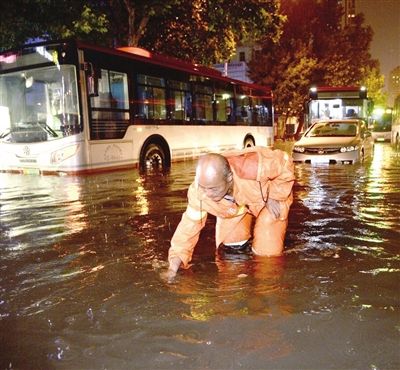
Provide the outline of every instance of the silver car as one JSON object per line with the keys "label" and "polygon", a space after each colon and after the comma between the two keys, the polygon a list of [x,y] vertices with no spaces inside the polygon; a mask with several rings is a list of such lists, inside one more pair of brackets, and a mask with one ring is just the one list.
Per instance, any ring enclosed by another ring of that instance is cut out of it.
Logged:
{"label": "silver car", "polygon": [[371,134],[363,120],[359,119],[353,119],[339,120],[332,119],[328,120],[323,120],[316,122],[309,127],[300,140],[295,143],[293,149],[293,159],[295,162],[318,163],[324,162],[327,163],[353,163],[364,160],[366,158],[372,156],[374,143]]}

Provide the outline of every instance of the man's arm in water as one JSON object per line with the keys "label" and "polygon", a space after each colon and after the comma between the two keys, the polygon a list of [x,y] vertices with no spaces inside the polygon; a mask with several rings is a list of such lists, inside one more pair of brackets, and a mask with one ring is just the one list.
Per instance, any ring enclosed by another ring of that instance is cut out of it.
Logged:
{"label": "man's arm in water", "polygon": [[182,262],[180,258],[176,256],[177,257],[172,257],[169,261],[169,265],[168,270],[165,276],[168,282],[172,281],[175,277],[180,266],[181,266]]}

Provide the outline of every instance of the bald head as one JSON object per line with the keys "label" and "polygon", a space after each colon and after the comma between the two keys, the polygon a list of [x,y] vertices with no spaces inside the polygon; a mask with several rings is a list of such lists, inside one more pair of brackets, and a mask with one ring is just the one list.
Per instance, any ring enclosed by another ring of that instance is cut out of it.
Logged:
{"label": "bald head", "polygon": [[215,201],[220,201],[226,194],[231,193],[233,177],[228,161],[224,156],[214,153],[210,153],[200,157],[196,169],[196,181],[198,185],[206,194],[209,198]]}

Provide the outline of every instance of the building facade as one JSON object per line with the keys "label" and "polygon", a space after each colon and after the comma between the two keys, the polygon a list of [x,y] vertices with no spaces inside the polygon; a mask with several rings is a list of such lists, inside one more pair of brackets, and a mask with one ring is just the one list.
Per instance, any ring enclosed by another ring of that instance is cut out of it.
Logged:
{"label": "building facade", "polygon": [[400,96],[400,66],[398,66],[390,72],[389,76],[388,87],[388,105],[392,107],[396,98],[396,97]]}

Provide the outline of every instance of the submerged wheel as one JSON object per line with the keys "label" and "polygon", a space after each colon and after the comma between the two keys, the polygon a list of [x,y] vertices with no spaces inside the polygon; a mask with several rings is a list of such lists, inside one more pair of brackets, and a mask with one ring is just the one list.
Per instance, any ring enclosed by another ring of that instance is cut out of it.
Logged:
{"label": "submerged wheel", "polygon": [[141,167],[144,169],[161,169],[159,170],[165,169],[168,165],[166,159],[166,155],[164,149],[159,144],[153,143],[149,143],[145,148],[142,153],[141,162]]}
{"label": "submerged wheel", "polygon": [[253,138],[249,137],[248,137],[244,140],[244,144],[243,147],[246,148],[255,146],[255,143]]}

